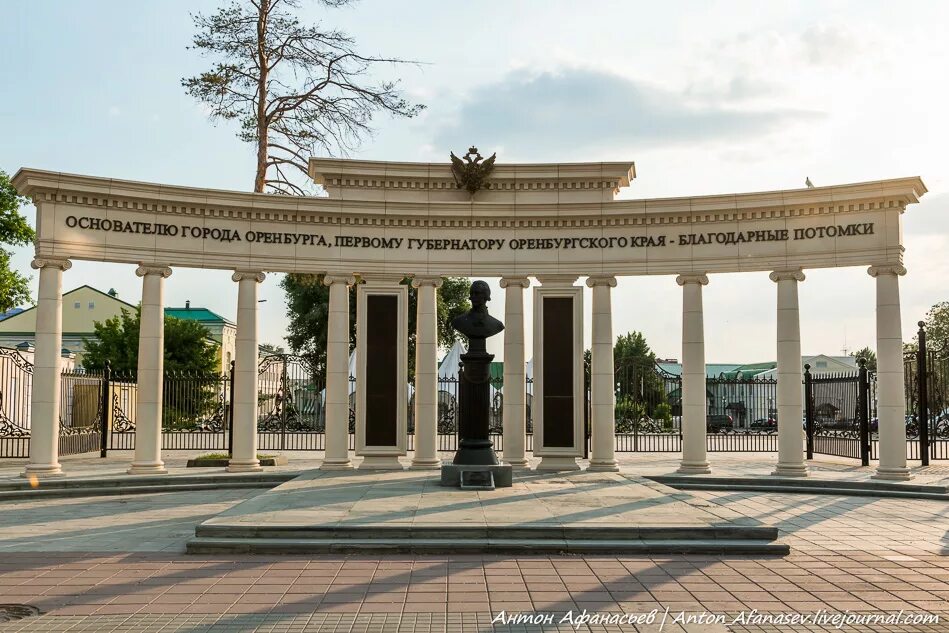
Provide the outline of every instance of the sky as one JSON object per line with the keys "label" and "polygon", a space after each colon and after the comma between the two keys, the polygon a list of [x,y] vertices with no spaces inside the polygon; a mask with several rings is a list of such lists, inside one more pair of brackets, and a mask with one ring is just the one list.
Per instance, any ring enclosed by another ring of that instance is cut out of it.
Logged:
{"label": "sky", "polygon": [[[909,339],[931,304],[949,299],[949,180],[946,170],[949,88],[943,77],[949,65],[949,3],[938,1],[697,2],[596,2],[509,0],[471,2],[363,0],[343,9],[327,9],[315,0],[301,0],[300,18],[349,31],[363,52],[416,60],[418,64],[380,68],[379,79],[399,78],[407,97],[428,107],[415,120],[377,118],[375,135],[349,157],[381,160],[446,162],[449,151],[461,152],[473,144],[507,162],[627,161],[636,163],[637,178],[620,197],[645,198],[800,188],[808,176],[817,186],[921,175],[930,192],[904,215],[907,276],[901,278],[904,339]],[[117,0],[5,0],[0,30],[0,168],[11,174],[23,167],[199,187],[252,190],[253,148],[237,139],[235,124],[209,122],[203,106],[184,93],[179,80],[201,72],[210,63],[188,47],[194,31],[190,13],[213,11],[223,0],[164,0],[158,3]],[[775,284],[763,273],[713,274],[704,290],[707,361],[743,363],[775,359]],[[837,355],[875,344],[875,284],[863,267],[809,270],[800,290],[803,353]],[[672,276],[622,277],[613,293],[613,334],[639,329],[660,358],[681,357],[681,291]],[[228,272],[179,269],[166,282],[166,305],[183,305],[186,299],[235,319],[237,290]],[[64,291],[88,283],[136,304],[142,291],[133,266],[76,261],[64,277]],[[282,344],[288,317],[278,274],[271,274],[261,287],[261,341]],[[31,248],[16,248],[13,265],[30,273]],[[503,319],[503,293],[493,279],[492,312]],[[589,347],[589,293],[586,289],[586,343]],[[500,355],[501,336],[491,349]]]}

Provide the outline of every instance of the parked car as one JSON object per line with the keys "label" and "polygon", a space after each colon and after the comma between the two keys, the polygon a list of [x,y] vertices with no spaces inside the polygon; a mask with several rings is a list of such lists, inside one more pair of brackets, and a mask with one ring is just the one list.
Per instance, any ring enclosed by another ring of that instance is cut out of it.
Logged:
{"label": "parked car", "polygon": [[769,431],[773,431],[777,429],[777,420],[770,417],[768,418],[762,418],[752,421],[749,426],[750,429]]}
{"label": "parked car", "polygon": [[731,416],[722,414],[718,414],[714,415],[707,415],[707,432],[714,433],[733,430],[733,421]]}

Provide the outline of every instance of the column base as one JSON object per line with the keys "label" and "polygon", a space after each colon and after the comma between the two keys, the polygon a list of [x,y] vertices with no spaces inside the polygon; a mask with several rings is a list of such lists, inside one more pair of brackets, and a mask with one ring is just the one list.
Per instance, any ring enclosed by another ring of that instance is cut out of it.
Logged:
{"label": "column base", "polygon": [[410,466],[410,470],[440,470],[442,463],[441,459],[436,458],[434,459],[413,459]]}
{"label": "column base", "polygon": [[911,480],[914,476],[908,467],[878,467],[875,474],[871,475],[871,479],[885,480],[904,481]]}
{"label": "column base", "polygon": [[163,460],[158,462],[147,462],[139,463],[133,462],[127,471],[126,471],[128,475],[162,475],[168,473],[167,469],[165,469]]}
{"label": "column base", "polygon": [[786,464],[778,463],[771,475],[775,476],[794,477],[807,477],[808,473],[807,466],[803,464]]}
{"label": "column base", "polygon": [[231,459],[226,469],[226,472],[236,473],[249,472],[259,472],[263,470],[258,459],[246,460],[237,460]]}
{"label": "column base", "polygon": [[543,456],[535,469],[537,471],[580,471],[580,466],[576,457],[548,456]]}
{"label": "column base", "polygon": [[361,470],[395,470],[397,471],[406,469],[399,460],[398,456],[392,455],[385,456],[373,455],[371,456],[365,456],[359,468]]}
{"label": "column base", "polygon": [[586,471],[603,472],[618,472],[619,470],[618,462],[614,459],[598,459],[596,460],[591,460],[589,465]]}
{"label": "column base", "polygon": [[318,470],[331,471],[341,471],[354,469],[354,465],[348,457],[346,458],[325,458]]}
{"label": "column base", "polygon": [[679,468],[676,471],[676,473],[683,474],[710,474],[711,472],[710,466],[708,462],[690,462],[682,461]]}
{"label": "column base", "polygon": [[502,455],[501,459],[502,463],[511,465],[513,469],[529,469],[529,460],[525,458],[513,459],[509,459]]}
{"label": "column base", "polygon": [[22,474],[21,472],[21,477],[31,479],[55,478],[65,476],[60,464],[28,464]]}

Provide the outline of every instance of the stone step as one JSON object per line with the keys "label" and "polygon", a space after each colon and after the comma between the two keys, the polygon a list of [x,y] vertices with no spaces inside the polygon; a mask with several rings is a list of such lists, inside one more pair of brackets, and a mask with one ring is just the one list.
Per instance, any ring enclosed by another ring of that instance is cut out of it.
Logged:
{"label": "stone step", "polygon": [[227,473],[192,475],[147,475],[129,476],[125,475],[98,477],[69,477],[40,479],[35,486],[26,478],[0,482],[0,491],[35,490],[54,490],[84,488],[100,488],[115,487],[126,488],[132,486],[151,486],[198,484],[223,484],[237,482],[269,483],[276,485],[292,480],[299,476],[300,472],[274,473]]}
{"label": "stone step", "polygon": [[781,494],[793,493],[798,494],[822,494],[827,495],[896,498],[949,501],[949,494],[916,492],[910,491],[884,490],[796,486],[771,486],[764,484],[713,484],[685,482],[673,486],[679,490],[748,491]]}
{"label": "stone step", "polygon": [[693,540],[750,540],[772,541],[778,538],[777,527],[732,525],[654,526],[578,525],[574,526],[552,525],[479,525],[463,526],[441,525],[355,525],[348,523],[341,525],[252,525],[205,522],[196,527],[195,536],[200,538],[277,540],[282,539],[355,541],[366,542],[374,540],[411,539],[446,539],[457,541],[480,539],[526,540],[531,541],[556,540],[610,541],[614,542],[644,540],[684,541]]}
{"label": "stone step", "polygon": [[449,554],[468,553],[515,554],[522,553],[545,554],[570,553],[750,555],[765,555],[784,556],[790,552],[786,544],[769,542],[765,540],[695,539],[588,540],[584,539],[498,539],[481,538],[467,539],[403,538],[344,539],[336,538],[220,538],[198,537],[187,542],[187,554],[272,554],[375,553]]}
{"label": "stone step", "polygon": [[775,487],[786,487],[829,488],[847,490],[865,490],[911,492],[942,494],[949,494],[949,487],[940,485],[933,485],[880,481],[846,481],[810,478],[794,478],[771,476],[741,477],[720,477],[700,475],[645,475],[644,478],[674,487],[683,482],[694,483],[726,485],[765,485]]}
{"label": "stone step", "polygon": [[647,476],[650,480],[680,490],[699,490],[742,491],[784,494],[824,494],[842,496],[860,496],[949,501],[949,490],[945,486],[871,481],[853,482],[826,480],[790,478],[740,477],[717,477],[668,475],[666,476]]}
{"label": "stone step", "polygon": [[271,489],[297,476],[293,474],[286,477],[250,477],[244,476],[200,478],[188,477],[131,477],[126,480],[116,479],[55,482],[59,484],[68,483],[69,485],[49,485],[44,481],[36,488],[19,486],[0,490],[0,502],[12,500],[126,495],[230,489]]}

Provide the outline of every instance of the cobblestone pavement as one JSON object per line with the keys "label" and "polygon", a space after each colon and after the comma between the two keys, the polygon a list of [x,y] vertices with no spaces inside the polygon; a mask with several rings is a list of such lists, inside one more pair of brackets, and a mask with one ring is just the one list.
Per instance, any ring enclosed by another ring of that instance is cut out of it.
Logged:
{"label": "cobblestone pavement", "polygon": [[[217,490],[104,497],[9,501],[0,505],[0,603],[33,604],[46,615],[0,624],[0,632],[17,631],[348,631],[628,631],[655,632],[659,624],[556,624],[567,613],[631,614],[668,613],[663,631],[738,631],[744,633],[783,631],[949,632],[949,504],[940,501],[720,491],[693,492],[689,502],[725,520],[741,519],[777,526],[793,552],[785,558],[690,556],[528,556],[524,557],[430,556],[373,557],[332,555],[308,557],[222,556],[186,556],[182,552],[197,523],[263,491],[257,490]],[[677,614],[721,614],[729,620],[757,609],[757,613],[851,614],[937,613],[943,621],[929,624],[898,623],[835,627],[831,621],[789,626],[767,626],[758,621],[727,626],[721,623],[680,624],[672,622]],[[554,625],[494,624],[490,621],[501,611],[517,616],[553,615]]]}

